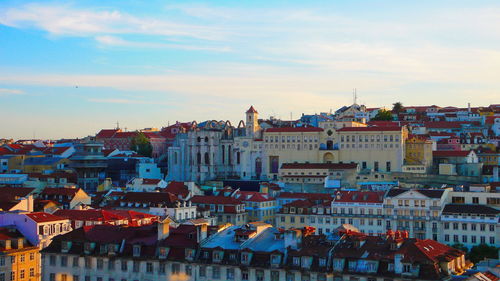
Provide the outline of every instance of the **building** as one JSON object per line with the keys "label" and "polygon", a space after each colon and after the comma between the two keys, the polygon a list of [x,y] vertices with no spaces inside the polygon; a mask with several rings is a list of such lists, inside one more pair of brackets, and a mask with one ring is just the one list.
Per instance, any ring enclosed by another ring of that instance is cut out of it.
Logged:
{"label": "building", "polygon": [[384,209],[383,205],[385,192],[381,191],[348,191],[342,190],[336,192],[332,202],[331,201],[332,219],[331,217],[332,225],[328,228],[332,229],[344,224],[349,224],[357,228],[361,232],[370,235],[377,235],[386,231],[385,224]]}
{"label": "building", "polygon": [[278,209],[276,200],[268,194],[266,193],[247,191],[241,191],[237,190],[233,195],[233,197],[240,200],[245,204],[245,208],[248,213],[248,221],[253,222],[258,221],[273,224],[275,224],[275,214]]}
{"label": "building", "polygon": [[127,190],[141,192],[151,192],[156,190],[163,189],[167,187],[167,182],[161,179],[141,178],[135,178],[128,182],[126,186]]}
{"label": "building", "polygon": [[[263,131],[264,149],[262,171],[265,178],[274,179],[278,179],[280,167],[285,163],[292,163],[296,162],[303,163],[309,162],[316,163],[321,159],[319,150],[320,140],[324,130],[317,127],[284,127],[280,128],[268,128]],[[325,155],[328,161],[333,160],[333,155]]]}
{"label": "building", "polygon": [[134,226],[148,225],[158,221],[158,216],[148,214],[134,211],[118,210],[89,209],[87,210],[57,210],[54,215],[71,220],[71,229],[76,229],[85,226],[105,224],[112,225],[124,225],[133,227]]}
{"label": "building", "polygon": [[207,236],[206,225],[180,225],[176,227],[170,226],[169,221],[163,221],[157,224],[137,227],[127,227],[108,225],[96,225],[77,229],[67,234],[57,237],[52,245],[43,251],[44,271],[44,280],[66,280],[71,281],[84,280],[124,280],[185,280],[196,273],[193,264],[196,257],[198,243]]}
{"label": "building", "polygon": [[190,201],[192,204],[203,210],[204,209],[210,210],[211,215],[217,217],[217,223],[220,225],[229,223],[235,225],[240,225],[248,223],[248,213],[242,200],[231,197],[222,196],[218,196],[196,195],[191,198]]}
{"label": "building", "polygon": [[336,274],[335,281],[350,280],[364,280],[368,281],[389,280],[449,280],[451,276],[461,274],[472,266],[465,258],[463,252],[429,239],[424,240],[412,238],[408,238],[406,233],[388,231],[386,235],[372,236],[356,233],[346,233],[335,247],[332,259],[333,272]]}
{"label": "building", "polygon": [[180,199],[174,194],[167,192],[131,192],[111,191],[106,197],[105,201],[101,202],[100,206],[106,208],[112,208],[118,210],[128,210],[147,213],[153,215],[163,217],[167,216],[174,220],[179,222],[197,218],[197,208],[190,202]]}
{"label": "building", "polygon": [[492,246],[499,247],[500,243],[500,210],[486,205],[470,204],[446,204],[442,212],[441,221],[443,230],[438,241],[449,245],[456,244],[461,244],[468,248],[482,244],[486,244]]}
{"label": "building", "polygon": [[302,191],[306,190],[304,186],[316,185],[323,188],[338,188],[342,187],[349,188],[355,188],[359,169],[356,163],[285,163],[281,166],[279,179],[289,187],[292,186],[299,186]]}
{"label": "building", "polygon": [[409,231],[409,237],[414,237],[420,239],[432,239],[437,241],[441,232],[440,225],[440,217],[449,195],[451,188],[443,189],[402,189],[397,188],[388,190],[384,198],[384,215],[386,219],[385,225],[387,229],[403,231]]}
{"label": "building", "polygon": [[0,226],[15,226],[26,238],[32,245],[38,246],[42,249],[51,244],[53,238],[57,236],[71,231],[71,226],[69,220],[51,214],[40,212],[34,212],[30,213],[24,212],[2,212],[0,215]]}
{"label": "building", "polygon": [[41,280],[41,258],[38,247],[27,241],[26,237],[13,226],[6,226],[4,227],[0,227],[0,280],[7,280],[18,281],[22,280],[39,281]]}
{"label": "building", "polygon": [[339,140],[339,156],[337,162],[348,163],[354,162],[360,165],[361,170],[370,170],[376,172],[386,172],[401,171],[404,163],[405,151],[405,143],[408,134],[406,127],[347,127],[338,130]]}
{"label": "building", "polygon": [[276,215],[276,226],[285,229],[298,229],[308,227],[312,227],[314,232],[318,234],[330,234],[337,226],[332,223],[334,218],[332,216],[330,205],[332,201],[326,201],[316,202],[309,200],[296,200],[282,206],[278,213]]}
{"label": "building", "polygon": [[429,173],[432,167],[433,163],[433,141],[424,135],[409,135],[409,136],[405,143],[405,159],[403,168],[403,172],[416,173]]}
{"label": "building", "polygon": [[34,201],[32,193],[36,190],[32,188],[8,187],[0,187],[0,211],[25,211],[29,212],[33,211],[34,207]]}
{"label": "building", "polygon": [[50,188],[46,187],[37,195],[38,199],[55,201],[61,204],[62,208],[67,209],[74,209],[81,206],[90,205],[91,203],[91,198],[83,189],[79,188]]}
{"label": "building", "polygon": [[103,143],[92,141],[83,141],[76,144],[75,147],[76,151],[70,159],[72,161],[70,166],[76,171],[78,175],[77,182],[78,186],[86,191],[91,192],[97,191],[97,188],[101,181],[104,181],[105,175],[105,170],[107,166],[106,159],[102,151],[103,147]]}

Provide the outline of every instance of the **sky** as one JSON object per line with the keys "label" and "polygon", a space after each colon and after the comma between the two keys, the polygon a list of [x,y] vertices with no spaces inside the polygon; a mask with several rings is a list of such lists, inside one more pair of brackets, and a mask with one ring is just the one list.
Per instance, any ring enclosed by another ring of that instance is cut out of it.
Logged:
{"label": "sky", "polygon": [[0,138],[74,138],[94,134],[102,128],[122,127],[131,130],[148,127],[160,128],[178,121],[230,120],[234,124],[244,118],[244,113],[252,104],[259,111],[260,117],[297,118],[303,113],[309,114],[333,111],[344,105],[353,103],[353,88],[357,89],[358,102],[370,107],[389,106],[398,100],[405,105],[426,105],[477,106],[500,102],[500,1],[268,1],[198,1],[136,0],[32,1],[1,0],[0,5]]}

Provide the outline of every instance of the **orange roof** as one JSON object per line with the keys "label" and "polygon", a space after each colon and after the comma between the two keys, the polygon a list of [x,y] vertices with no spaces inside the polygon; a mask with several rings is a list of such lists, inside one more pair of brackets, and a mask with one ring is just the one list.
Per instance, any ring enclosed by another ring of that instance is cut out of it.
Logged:
{"label": "orange roof", "polygon": [[34,221],[38,223],[54,221],[66,220],[64,218],[50,214],[42,212],[35,212],[31,213],[25,214]]}

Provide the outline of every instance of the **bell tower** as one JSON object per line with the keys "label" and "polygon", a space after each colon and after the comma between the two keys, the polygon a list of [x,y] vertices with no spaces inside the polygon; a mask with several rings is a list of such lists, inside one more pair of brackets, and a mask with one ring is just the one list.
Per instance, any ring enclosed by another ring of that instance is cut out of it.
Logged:
{"label": "bell tower", "polygon": [[258,123],[258,113],[254,108],[252,105],[246,112],[246,136],[249,137],[256,137],[257,132],[261,129]]}

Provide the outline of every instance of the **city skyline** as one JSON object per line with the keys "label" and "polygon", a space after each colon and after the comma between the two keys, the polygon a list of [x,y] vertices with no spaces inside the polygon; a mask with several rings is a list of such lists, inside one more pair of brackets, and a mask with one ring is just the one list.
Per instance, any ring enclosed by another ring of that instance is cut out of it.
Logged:
{"label": "city skyline", "polygon": [[314,3],[254,1],[250,4],[230,1],[208,2],[152,1],[146,7],[137,1],[107,1],[105,5],[97,1],[63,3],[32,1],[3,1],[0,6],[0,116],[4,121],[0,123],[1,137],[32,138],[82,137],[96,132],[103,127],[111,128],[118,121],[129,129],[166,126],[169,122],[213,119],[239,121],[243,116],[242,111],[252,104],[262,113],[262,117],[275,116],[288,120],[291,112],[296,119],[300,114],[327,112],[352,103],[352,88],[358,88],[358,101],[370,107],[387,106],[399,101],[406,105],[446,105],[466,107],[468,102],[474,106],[494,104],[500,84],[495,74],[500,66],[500,21],[497,16],[500,4],[492,1],[473,2],[459,1],[404,3],[393,1],[366,3],[359,1],[344,3],[320,1]]}

